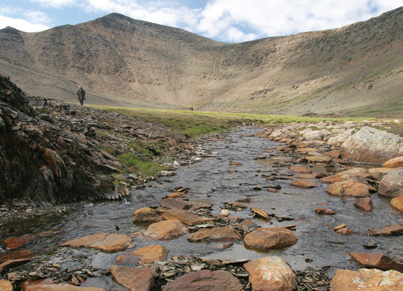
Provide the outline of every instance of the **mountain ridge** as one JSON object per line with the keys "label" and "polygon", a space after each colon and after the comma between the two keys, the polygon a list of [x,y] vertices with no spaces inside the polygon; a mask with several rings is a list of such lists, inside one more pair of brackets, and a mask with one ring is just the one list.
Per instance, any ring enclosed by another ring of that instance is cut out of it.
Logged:
{"label": "mountain ridge", "polygon": [[0,62],[5,71],[23,90],[31,94],[73,102],[76,89],[80,84],[87,88],[89,103],[121,106],[179,108],[190,106],[203,110],[285,114],[300,114],[383,115],[401,116],[401,75],[402,61],[399,57],[402,46],[401,36],[403,8],[398,8],[372,19],[329,30],[302,33],[288,36],[271,37],[247,42],[231,44],[219,42],[179,29],[129,18],[121,14],[115,13],[81,24],[56,27],[40,33],[26,33],[7,28],[0,31],[0,44],[5,48],[0,55]]}

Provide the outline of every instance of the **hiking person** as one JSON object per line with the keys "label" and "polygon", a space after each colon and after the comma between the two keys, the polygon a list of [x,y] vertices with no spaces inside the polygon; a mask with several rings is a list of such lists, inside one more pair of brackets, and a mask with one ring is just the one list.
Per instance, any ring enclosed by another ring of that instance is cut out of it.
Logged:
{"label": "hiking person", "polygon": [[80,86],[78,91],[77,92],[77,97],[79,101],[81,106],[83,106],[85,98],[85,93],[86,95],[84,88],[83,90],[82,86]]}

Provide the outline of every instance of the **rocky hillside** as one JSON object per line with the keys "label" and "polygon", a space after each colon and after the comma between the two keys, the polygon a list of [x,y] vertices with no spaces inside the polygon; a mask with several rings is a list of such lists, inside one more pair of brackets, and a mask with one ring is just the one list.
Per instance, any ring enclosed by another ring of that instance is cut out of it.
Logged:
{"label": "rocky hillside", "polygon": [[165,156],[173,156],[179,153],[186,154],[190,149],[184,136],[172,132],[165,127],[114,113],[68,104],[55,100],[39,98],[28,99],[27,95],[5,77],[0,76],[0,173],[0,203],[9,202],[13,204],[29,203],[58,203],[92,199],[109,198],[115,199],[129,194],[128,185],[142,182],[147,178],[130,171],[124,160],[118,161],[119,154],[132,154],[147,162],[153,162]]}
{"label": "rocky hillside", "polygon": [[399,57],[402,49],[402,25],[403,7],[366,21],[349,25],[338,29],[304,33],[283,37],[276,37],[236,44],[219,43],[182,30],[136,20],[115,13],[80,25],[57,27],[40,33],[25,33],[9,27],[0,31],[0,61],[4,75],[8,75],[23,89],[31,94],[68,101],[72,101],[79,84],[87,88],[89,103],[123,106],[141,106],[164,107],[193,106],[200,110],[214,110],[265,113],[296,114],[386,115],[402,117],[402,61]]}

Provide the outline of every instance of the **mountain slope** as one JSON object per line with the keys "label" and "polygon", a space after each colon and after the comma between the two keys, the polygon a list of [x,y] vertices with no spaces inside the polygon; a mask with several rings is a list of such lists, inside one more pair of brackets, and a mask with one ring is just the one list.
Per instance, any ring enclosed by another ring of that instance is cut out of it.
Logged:
{"label": "mountain slope", "polygon": [[119,14],[111,14],[93,21],[73,26],[63,26],[37,33],[24,33],[8,27],[0,31],[0,62],[5,74],[9,75],[20,87],[29,93],[73,102],[78,85],[83,85],[87,90],[89,103],[123,106],[150,106],[168,107],[193,106],[201,110],[216,110],[246,112],[292,114],[324,113],[373,115],[385,113],[394,116],[402,116],[402,95],[401,91],[402,69],[402,39],[403,7],[372,19],[333,30],[304,33],[285,37],[277,37],[236,44],[227,44],[213,41],[182,30],[141,21],[134,20]]}

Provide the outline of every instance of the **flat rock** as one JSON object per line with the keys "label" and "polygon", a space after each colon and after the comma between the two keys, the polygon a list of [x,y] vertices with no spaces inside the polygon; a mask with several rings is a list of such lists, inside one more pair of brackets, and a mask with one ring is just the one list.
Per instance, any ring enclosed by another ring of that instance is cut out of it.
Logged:
{"label": "flat rock", "polygon": [[1,263],[0,266],[0,273],[4,272],[5,271],[9,268],[20,265],[27,263],[27,262],[31,260],[28,258],[25,258],[21,259],[13,259],[7,260]]}
{"label": "flat rock", "polygon": [[362,198],[356,198],[354,204],[354,206],[362,210],[367,211],[372,211],[373,207],[373,205],[371,197],[366,197]]}
{"label": "flat rock", "polygon": [[298,188],[304,188],[304,189],[317,187],[318,186],[315,182],[308,180],[296,180],[292,182],[291,185]]}
{"label": "flat rock", "polygon": [[341,156],[341,151],[339,150],[331,150],[333,151],[329,151],[322,154],[325,156],[330,157],[336,159],[340,158]]}
{"label": "flat rock", "polygon": [[70,240],[60,245],[62,246],[81,247],[93,248],[109,253],[118,252],[127,249],[131,242],[131,238],[123,234],[98,233],[91,235],[85,236],[81,238]]}
{"label": "flat rock", "polygon": [[394,270],[398,271],[402,273],[403,271],[403,264],[399,262],[394,261],[393,259],[381,253],[349,253],[352,258],[357,262],[367,267],[375,268],[383,270]]}
{"label": "flat rock", "polygon": [[370,190],[368,185],[366,184],[349,181],[344,181],[340,182],[337,182],[330,184],[326,192],[331,195],[334,196],[343,197],[347,196],[348,197],[369,197],[370,195]]}
{"label": "flat rock", "polygon": [[249,274],[249,280],[251,283],[252,290],[295,290],[297,285],[297,278],[295,274],[288,265],[285,261],[278,257],[274,256],[262,258],[247,263],[243,266]]}
{"label": "flat rock", "polygon": [[403,156],[401,156],[389,160],[385,162],[382,166],[385,168],[396,168],[403,167]]}
{"label": "flat rock", "polygon": [[171,210],[165,211],[162,213],[162,217],[167,220],[178,220],[187,225],[189,225],[193,226],[205,223],[210,221],[213,219],[199,216],[188,211],[179,209],[173,209]]}
{"label": "flat rock", "polygon": [[301,173],[310,174],[312,171],[303,166],[291,166],[290,169],[293,173]]}
{"label": "flat rock", "polygon": [[3,291],[13,291],[13,287],[11,282],[7,280],[3,279],[0,279],[0,290]]}
{"label": "flat rock", "polygon": [[399,195],[401,196],[396,197],[391,200],[390,204],[392,207],[400,212],[403,212],[403,195]]}
{"label": "flat rock", "polygon": [[384,272],[380,270],[376,269],[361,269],[357,272],[349,270],[337,270],[335,275],[331,281],[331,285],[330,290],[334,291],[357,290],[395,291],[402,290],[402,286],[403,274],[394,270]]}
{"label": "flat rock", "polygon": [[315,213],[321,215],[333,215],[337,213],[333,211],[328,209],[322,208],[316,208]]}
{"label": "flat rock", "polygon": [[257,228],[257,224],[254,222],[248,219],[247,219],[243,221],[236,226],[236,229],[241,231],[245,234],[249,233]]}
{"label": "flat rock", "polygon": [[380,195],[388,197],[396,197],[402,195],[403,195],[403,168],[402,168],[391,171],[383,177],[379,184],[379,186],[378,191]]}
{"label": "flat rock", "polygon": [[144,233],[144,235],[153,239],[154,240],[169,240],[177,238],[187,233],[188,233],[188,231],[186,227],[183,223],[178,220],[164,220],[166,221],[162,221],[155,223],[151,224],[148,228]]}
{"label": "flat rock", "polygon": [[[43,280],[35,281],[31,282],[27,282],[23,283],[23,290],[26,291],[50,291],[54,290],[65,291],[105,291],[105,289],[96,287],[81,287],[68,284],[64,283],[54,283],[52,279],[47,279]],[[2,289],[0,288],[0,290],[4,290]]]}
{"label": "flat rock", "polygon": [[227,291],[239,291],[243,290],[243,286],[236,277],[227,271],[221,270],[216,271],[204,270],[200,270],[202,271],[192,272],[180,277],[173,281],[168,283],[163,287],[162,291],[193,290],[204,290]]}
{"label": "flat rock", "polygon": [[113,265],[110,269],[111,274],[114,280],[118,283],[123,286],[128,290],[148,291],[154,287],[156,273],[158,269],[157,267],[143,268],[136,268],[125,266],[121,266]]}
{"label": "flat rock", "polygon": [[241,238],[238,232],[234,229],[230,227],[218,227],[216,228],[209,228],[201,229],[198,231],[189,235],[187,239],[190,242],[226,242],[237,241]]}
{"label": "flat rock", "polygon": [[285,228],[277,227],[271,227],[269,228],[263,228],[257,229],[250,233],[245,236],[244,241],[245,247],[256,250],[261,251],[267,251],[273,249],[278,249],[290,246],[295,244],[298,240],[297,236],[291,231]]}
{"label": "flat rock", "polygon": [[333,159],[330,157],[328,157],[323,155],[319,155],[317,156],[307,156],[306,159],[308,162],[315,163],[328,163],[332,161]]}
{"label": "flat rock", "polygon": [[189,202],[182,199],[162,199],[160,202],[160,206],[165,208],[172,209],[176,209],[187,210],[191,208],[192,206],[193,205]]}
{"label": "flat rock", "polygon": [[387,236],[392,235],[397,235],[403,233],[403,226],[399,224],[392,224],[392,225],[385,227],[381,229],[369,229],[369,234],[373,236],[383,235]]}
{"label": "flat rock", "polygon": [[161,221],[162,219],[158,211],[154,209],[148,207],[144,207],[137,210],[133,213],[133,223],[151,223]]}
{"label": "flat rock", "polygon": [[387,174],[391,171],[395,169],[392,168],[370,168],[372,169],[368,169],[368,171],[374,179],[379,180],[380,180]]}
{"label": "flat rock", "polygon": [[124,265],[133,264],[132,262],[138,261],[139,264],[149,264],[158,261],[166,260],[170,251],[166,247],[159,245],[151,245],[146,247],[140,248],[129,254],[120,256],[116,259],[116,263],[120,265]]}

